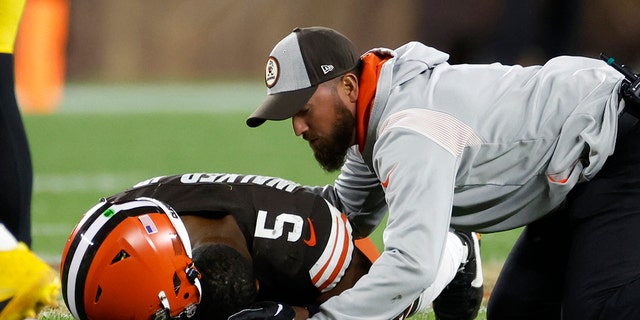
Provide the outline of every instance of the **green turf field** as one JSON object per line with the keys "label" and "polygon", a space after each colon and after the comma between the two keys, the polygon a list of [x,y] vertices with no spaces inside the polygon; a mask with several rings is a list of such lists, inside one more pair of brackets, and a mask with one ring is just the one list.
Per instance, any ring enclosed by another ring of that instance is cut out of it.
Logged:
{"label": "green turf field", "polygon": [[[244,125],[244,119],[261,101],[265,92],[262,83],[197,83],[192,84],[112,85],[67,85],[64,101],[55,113],[48,115],[23,115],[30,144],[34,169],[34,187],[32,211],[33,250],[47,261],[57,263],[67,237],[82,214],[102,197],[118,192],[140,181],[154,176],[192,172],[229,172],[278,176],[304,184],[324,184],[332,182],[336,174],[323,172],[316,163],[307,144],[293,134],[290,121],[270,122],[254,130]],[[501,264],[519,231],[483,236],[483,257],[486,263]],[[381,246],[381,230],[372,237]]]}

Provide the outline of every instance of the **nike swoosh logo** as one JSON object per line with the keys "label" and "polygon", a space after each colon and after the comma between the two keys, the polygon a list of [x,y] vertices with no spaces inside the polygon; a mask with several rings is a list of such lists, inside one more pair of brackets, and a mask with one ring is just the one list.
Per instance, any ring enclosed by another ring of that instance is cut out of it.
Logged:
{"label": "nike swoosh logo", "polygon": [[311,247],[314,247],[316,244],[316,235],[314,226],[310,218],[307,218],[309,226],[310,234],[309,239],[303,239],[305,243],[306,244]]}
{"label": "nike swoosh logo", "polygon": [[283,306],[280,304],[278,304],[278,307],[274,315],[275,316],[276,316],[283,310]]}
{"label": "nike swoosh logo", "polygon": [[386,179],[383,181],[381,181],[381,183],[382,187],[386,189],[388,186],[390,181],[390,177],[392,173],[395,169],[395,165],[389,172],[387,175]]}
{"label": "nike swoosh logo", "polygon": [[386,180],[382,181],[381,180],[381,185],[386,189],[388,185],[390,180],[390,176],[387,176]]}

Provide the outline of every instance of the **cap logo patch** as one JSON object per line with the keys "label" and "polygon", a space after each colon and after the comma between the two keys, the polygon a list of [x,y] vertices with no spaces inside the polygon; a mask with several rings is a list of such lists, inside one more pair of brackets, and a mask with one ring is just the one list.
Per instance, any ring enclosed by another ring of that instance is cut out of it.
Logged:
{"label": "cap logo patch", "polygon": [[279,64],[276,58],[271,56],[268,59],[265,70],[265,83],[268,88],[272,88],[276,83],[279,77]]}
{"label": "cap logo patch", "polygon": [[332,65],[321,65],[321,68],[323,72],[324,75],[325,73],[325,75],[330,72],[334,69],[334,66]]}

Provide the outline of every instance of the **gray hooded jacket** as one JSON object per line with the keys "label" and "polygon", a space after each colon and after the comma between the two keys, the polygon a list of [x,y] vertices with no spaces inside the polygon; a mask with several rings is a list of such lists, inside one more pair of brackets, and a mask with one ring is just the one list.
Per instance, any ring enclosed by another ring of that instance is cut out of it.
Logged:
{"label": "gray hooded jacket", "polygon": [[321,194],[350,217],[356,236],[367,236],[389,212],[388,221],[383,235],[385,250],[367,274],[351,289],[325,303],[314,319],[389,319],[396,316],[433,282],[449,227],[485,232],[494,232],[520,227],[538,219],[557,207],[576,184],[593,178],[614,150],[618,117],[624,106],[617,95],[623,76],[600,60],[578,57],[558,57],[541,66],[467,65],[449,65],[447,54],[413,41],[395,50],[373,49],[376,54],[393,56],[383,66],[378,82],[363,153],[352,147],[335,185],[311,188]]}

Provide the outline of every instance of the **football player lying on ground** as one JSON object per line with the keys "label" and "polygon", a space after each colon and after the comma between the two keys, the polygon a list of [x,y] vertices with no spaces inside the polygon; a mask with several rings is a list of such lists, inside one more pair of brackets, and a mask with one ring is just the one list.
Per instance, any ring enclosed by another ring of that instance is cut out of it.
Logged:
{"label": "football player lying on ground", "polygon": [[[185,174],[150,179],[139,183],[132,188],[104,199],[85,214],[70,236],[63,253],[61,267],[64,300],[75,317],[80,319],[132,317],[148,319],[186,315],[204,319],[225,319],[246,307],[252,309],[233,315],[230,319],[241,319],[249,313],[251,318],[262,312],[265,319],[294,319],[294,308],[314,314],[320,304],[354,285],[367,271],[379,253],[368,238],[354,241],[351,235],[351,227],[346,217],[322,198],[289,181],[272,177],[226,174]],[[467,263],[479,264],[479,245],[475,234],[450,232],[437,282],[396,318],[404,318],[426,308]],[[471,319],[476,316],[482,297],[482,288],[469,287],[466,298],[472,298],[457,305],[456,296],[447,297],[445,290],[433,308],[440,318]],[[182,244],[175,242],[177,233]],[[171,216],[172,209],[180,216]]]}

